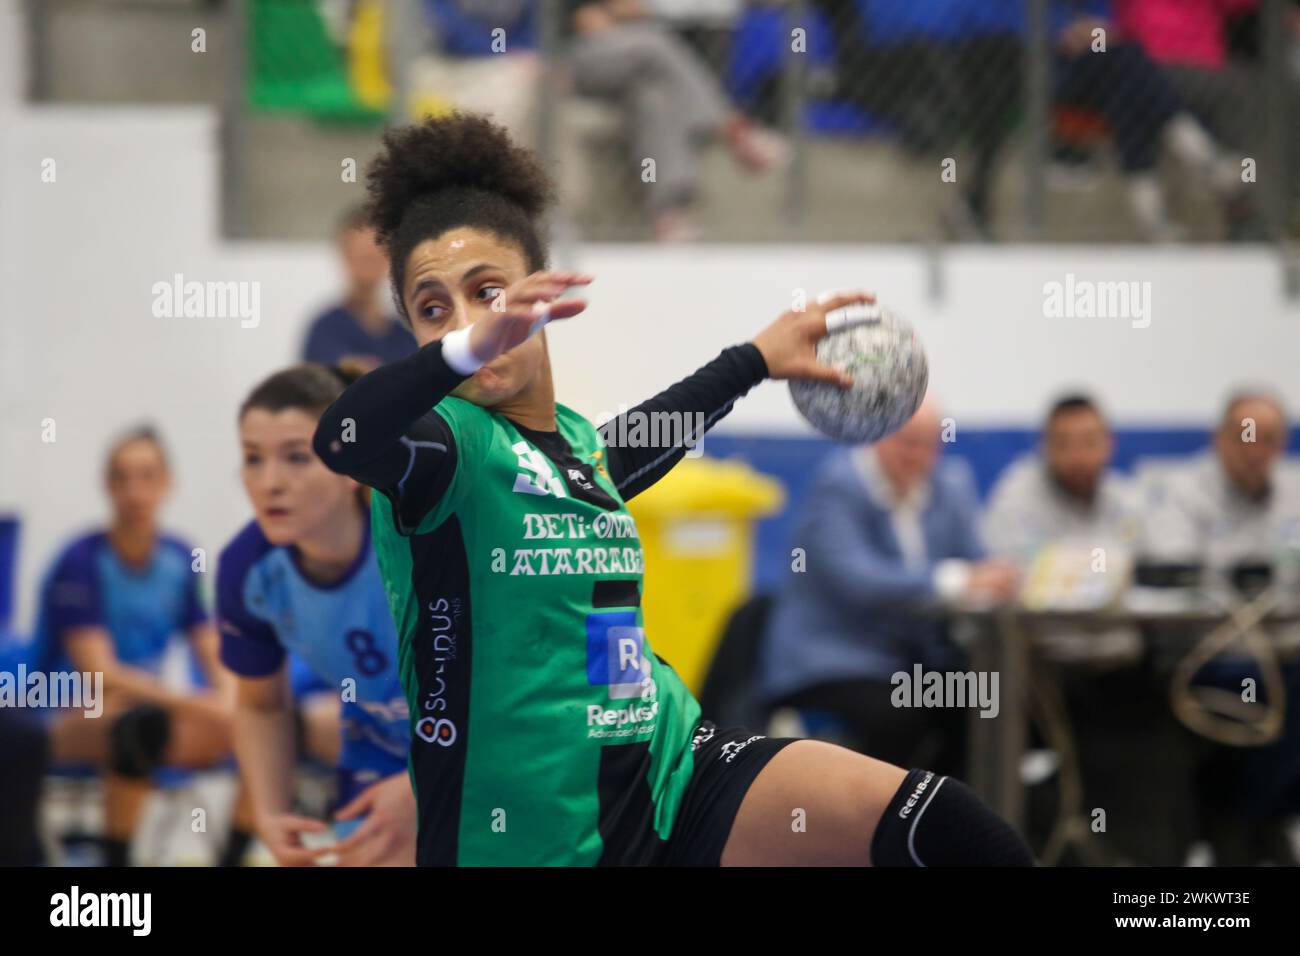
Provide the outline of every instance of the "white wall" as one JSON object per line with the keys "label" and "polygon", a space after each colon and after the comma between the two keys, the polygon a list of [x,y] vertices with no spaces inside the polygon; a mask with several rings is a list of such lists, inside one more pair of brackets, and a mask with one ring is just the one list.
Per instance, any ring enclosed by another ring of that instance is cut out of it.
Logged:
{"label": "white wall", "polygon": [[[258,379],[294,359],[305,319],[337,290],[329,244],[226,244],[217,239],[217,165],[215,120],[206,110],[55,109],[7,116],[0,144],[0,407],[0,508],[15,508],[24,520],[18,620],[29,623],[35,581],[61,540],[105,515],[100,485],[102,453],[114,433],[145,418],[160,426],[173,451],[178,485],[167,520],[212,555],[248,516],[239,481],[233,413],[245,393]],[[1300,305],[1285,301],[1274,256],[1258,251],[1000,247],[949,252],[944,261],[944,299],[927,297],[928,265],[920,250],[897,247],[696,247],[673,250],[626,246],[581,248],[578,264],[596,274],[589,313],[550,330],[560,400],[592,416],[637,402],[694,369],[726,345],[750,336],[791,302],[793,292],[865,284],[915,321],[931,357],[932,382],[960,426],[1033,422],[1047,398],[1067,383],[1095,388],[1121,421],[1152,423],[1207,422],[1227,387],[1245,378],[1271,382],[1300,409]],[[1152,322],[1141,330],[1124,319],[1048,319],[1043,316],[1043,284],[1069,273],[1095,281],[1138,280],[1152,282]],[[152,286],[179,272],[189,280],[261,282],[261,324],[242,329],[237,319],[155,319]],[[725,427],[761,433],[789,433],[803,429],[783,386],[768,383],[740,405]],[[55,159],[57,181],[41,182],[42,160]],[[56,442],[42,442],[42,420],[55,419]]]}
{"label": "white wall", "polygon": [[[944,297],[936,302],[927,295],[929,268],[922,252],[904,247],[704,247],[669,251],[628,246],[585,249],[580,263],[595,273],[591,312],[574,320],[583,330],[558,328],[552,335],[561,400],[568,397],[589,414],[636,401],[694,367],[724,345],[750,336],[791,302],[794,291],[865,286],[915,322],[931,363],[931,382],[953,415],[972,424],[1024,423],[1036,419],[1045,401],[1068,383],[1095,388],[1122,421],[1203,422],[1217,410],[1225,389],[1243,379],[1262,379],[1277,386],[1299,408],[1300,302],[1284,300],[1279,264],[1272,253],[1218,248],[1157,250],[1138,247],[977,247],[949,252],[943,260]],[[1064,282],[1069,272],[1079,281],[1150,281],[1151,323],[1143,329],[1126,319],[1044,318],[1043,286],[1050,281]],[[753,429],[794,429],[802,427],[783,387],[768,384],[738,406],[727,424]]]}

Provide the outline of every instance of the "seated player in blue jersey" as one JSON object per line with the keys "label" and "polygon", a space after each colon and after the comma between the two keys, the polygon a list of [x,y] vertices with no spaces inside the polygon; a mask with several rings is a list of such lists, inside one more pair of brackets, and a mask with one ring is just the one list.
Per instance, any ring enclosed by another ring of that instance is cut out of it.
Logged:
{"label": "seated player in blue jersey", "polygon": [[[256,516],[223,550],[218,565],[218,606],[222,660],[238,677],[235,748],[251,788],[259,834],[281,865],[310,865],[329,852],[343,865],[415,865],[415,802],[406,769],[409,745],[408,708],[398,675],[397,639],[369,536],[369,510],[364,490],[355,481],[327,470],[312,450],[311,441],[321,412],[341,394],[351,376],[319,365],[305,364],[279,372],[255,387],[239,411],[239,430],[243,453],[242,477]],[[325,832],[325,823],[293,813],[292,775],[294,738],[286,654],[294,652],[341,696],[343,726],[335,846],[306,848],[301,834]]]}
{"label": "seated player in blue jersey", "polygon": [[[151,775],[160,766],[199,768],[213,765],[231,754],[232,683],[218,664],[216,634],[200,600],[190,545],[158,528],[158,515],[171,487],[170,469],[160,438],[147,426],[125,434],[109,450],[105,477],[113,514],[108,528],[80,535],[62,550],[42,584],[36,636],[29,666],[47,672],[102,673],[105,702],[101,719],[88,718],[81,710],[64,710],[53,716],[49,739],[55,759],[88,762],[105,767],[105,861],[110,865],[127,865],[130,844],[152,786]],[[172,636],[184,631],[210,685],[183,692],[167,686],[161,675],[163,660]],[[251,838],[251,811],[242,793],[236,804],[233,829],[219,859],[224,866],[238,863]]]}

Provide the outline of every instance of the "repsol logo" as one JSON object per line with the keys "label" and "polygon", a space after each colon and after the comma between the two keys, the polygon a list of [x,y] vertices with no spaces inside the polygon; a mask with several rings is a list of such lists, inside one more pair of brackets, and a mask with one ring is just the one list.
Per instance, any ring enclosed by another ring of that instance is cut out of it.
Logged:
{"label": "repsol logo", "polygon": [[623,708],[605,708],[598,705],[588,705],[587,726],[615,726],[620,727],[630,724],[651,721],[657,716],[658,701],[648,706],[634,706]]}

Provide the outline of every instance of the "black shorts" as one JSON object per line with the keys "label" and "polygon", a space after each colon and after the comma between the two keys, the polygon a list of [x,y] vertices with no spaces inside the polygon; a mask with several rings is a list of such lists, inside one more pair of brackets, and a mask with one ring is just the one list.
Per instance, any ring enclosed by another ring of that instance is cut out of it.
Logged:
{"label": "black shorts", "polygon": [[799,738],[771,738],[743,728],[717,729],[711,721],[702,721],[693,737],[694,770],[675,821],[672,833],[657,861],[659,865],[715,867],[720,865],[722,854],[741,804],[753,781],[776,753]]}

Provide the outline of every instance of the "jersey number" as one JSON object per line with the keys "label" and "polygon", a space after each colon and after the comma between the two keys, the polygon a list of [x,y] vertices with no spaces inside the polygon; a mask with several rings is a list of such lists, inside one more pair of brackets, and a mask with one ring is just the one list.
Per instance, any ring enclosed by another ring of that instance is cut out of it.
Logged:
{"label": "jersey number", "polygon": [[364,676],[371,677],[378,675],[387,667],[388,662],[386,657],[375,645],[375,638],[371,633],[363,630],[352,630],[347,633],[345,641],[347,647],[352,652],[355,665]]}

